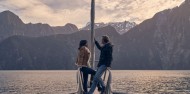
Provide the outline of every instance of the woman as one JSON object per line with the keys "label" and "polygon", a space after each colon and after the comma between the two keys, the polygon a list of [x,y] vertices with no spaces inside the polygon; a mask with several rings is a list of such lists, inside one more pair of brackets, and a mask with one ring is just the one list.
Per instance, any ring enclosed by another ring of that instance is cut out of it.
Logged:
{"label": "woman", "polygon": [[84,79],[83,84],[83,88],[86,93],[87,91],[87,86],[88,78],[88,74],[95,75],[96,71],[94,71],[94,70],[90,68],[90,66],[89,62],[91,54],[89,48],[88,50],[87,40],[81,40],[79,44],[79,49],[78,47],[79,52],[78,53],[76,65],[81,68],[80,70],[82,71],[83,75],[83,81]]}

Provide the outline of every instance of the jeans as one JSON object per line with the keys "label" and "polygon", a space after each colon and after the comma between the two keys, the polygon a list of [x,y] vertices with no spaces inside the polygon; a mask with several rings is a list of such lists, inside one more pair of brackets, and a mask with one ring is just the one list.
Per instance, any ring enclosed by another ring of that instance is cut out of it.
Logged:
{"label": "jeans", "polygon": [[82,67],[80,70],[82,71],[83,75],[83,88],[86,93],[87,91],[87,86],[88,78],[88,74],[95,75],[96,73],[96,71],[90,68],[86,67]]}
{"label": "jeans", "polygon": [[108,68],[104,65],[101,65],[97,70],[97,71],[94,77],[93,83],[90,90],[88,94],[93,94],[95,89],[96,89],[97,84],[100,83],[101,86],[104,87],[105,87],[105,85],[101,77],[106,70]]}

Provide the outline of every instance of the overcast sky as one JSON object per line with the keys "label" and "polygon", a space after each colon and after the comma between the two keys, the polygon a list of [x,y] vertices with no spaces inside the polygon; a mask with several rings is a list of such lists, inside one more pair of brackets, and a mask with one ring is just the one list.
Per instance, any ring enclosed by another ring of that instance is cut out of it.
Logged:
{"label": "overcast sky", "polygon": [[[89,23],[90,17],[90,1],[92,0],[0,0],[0,12],[4,11],[5,10],[9,10],[13,12],[19,16],[25,23],[30,23],[28,22],[36,23],[40,22],[43,23],[47,23],[53,26],[62,26],[66,24],[67,23],[71,23],[75,24],[79,27],[85,26],[88,21]],[[146,19],[150,18],[156,13],[165,9],[172,8],[176,6],[179,6],[185,0],[95,0],[96,2],[96,22],[112,22],[125,21],[125,20],[129,21],[133,21],[139,23]]]}

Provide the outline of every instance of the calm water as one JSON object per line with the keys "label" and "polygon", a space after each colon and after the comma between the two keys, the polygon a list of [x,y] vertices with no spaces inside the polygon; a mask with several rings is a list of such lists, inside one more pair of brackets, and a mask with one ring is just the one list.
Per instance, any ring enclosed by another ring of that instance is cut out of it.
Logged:
{"label": "calm water", "polygon": [[[190,94],[190,71],[112,71],[113,77],[112,86],[114,91],[123,92],[127,92],[130,94],[181,94]],[[75,72],[77,71],[0,71],[0,94],[67,94],[67,93],[75,90],[76,88],[76,81]]]}

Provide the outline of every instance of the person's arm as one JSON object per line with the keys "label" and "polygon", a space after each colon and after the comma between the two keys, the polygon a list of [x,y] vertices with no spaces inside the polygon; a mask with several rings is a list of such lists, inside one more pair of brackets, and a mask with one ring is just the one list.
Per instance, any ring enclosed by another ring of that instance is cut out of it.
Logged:
{"label": "person's arm", "polygon": [[84,48],[81,48],[79,51],[77,59],[77,63],[76,64],[78,67],[81,66],[83,61],[84,61],[84,57],[85,53]]}
{"label": "person's arm", "polygon": [[106,49],[105,54],[105,61],[107,66],[110,67],[111,67],[111,63],[113,58],[112,55],[113,48],[112,47],[108,47],[110,48]]}
{"label": "person's arm", "polygon": [[91,67],[90,62],[89,64],[91,54],[89,49],[87,48],[86,50],[87,60],[88,58],[87,62],[87,66],[90,67]]}
{"label": "person's arm", "polygon": [[98,41],[95,40],[96,47],[100,50],[102,49],[102,48],[98,42]]}

